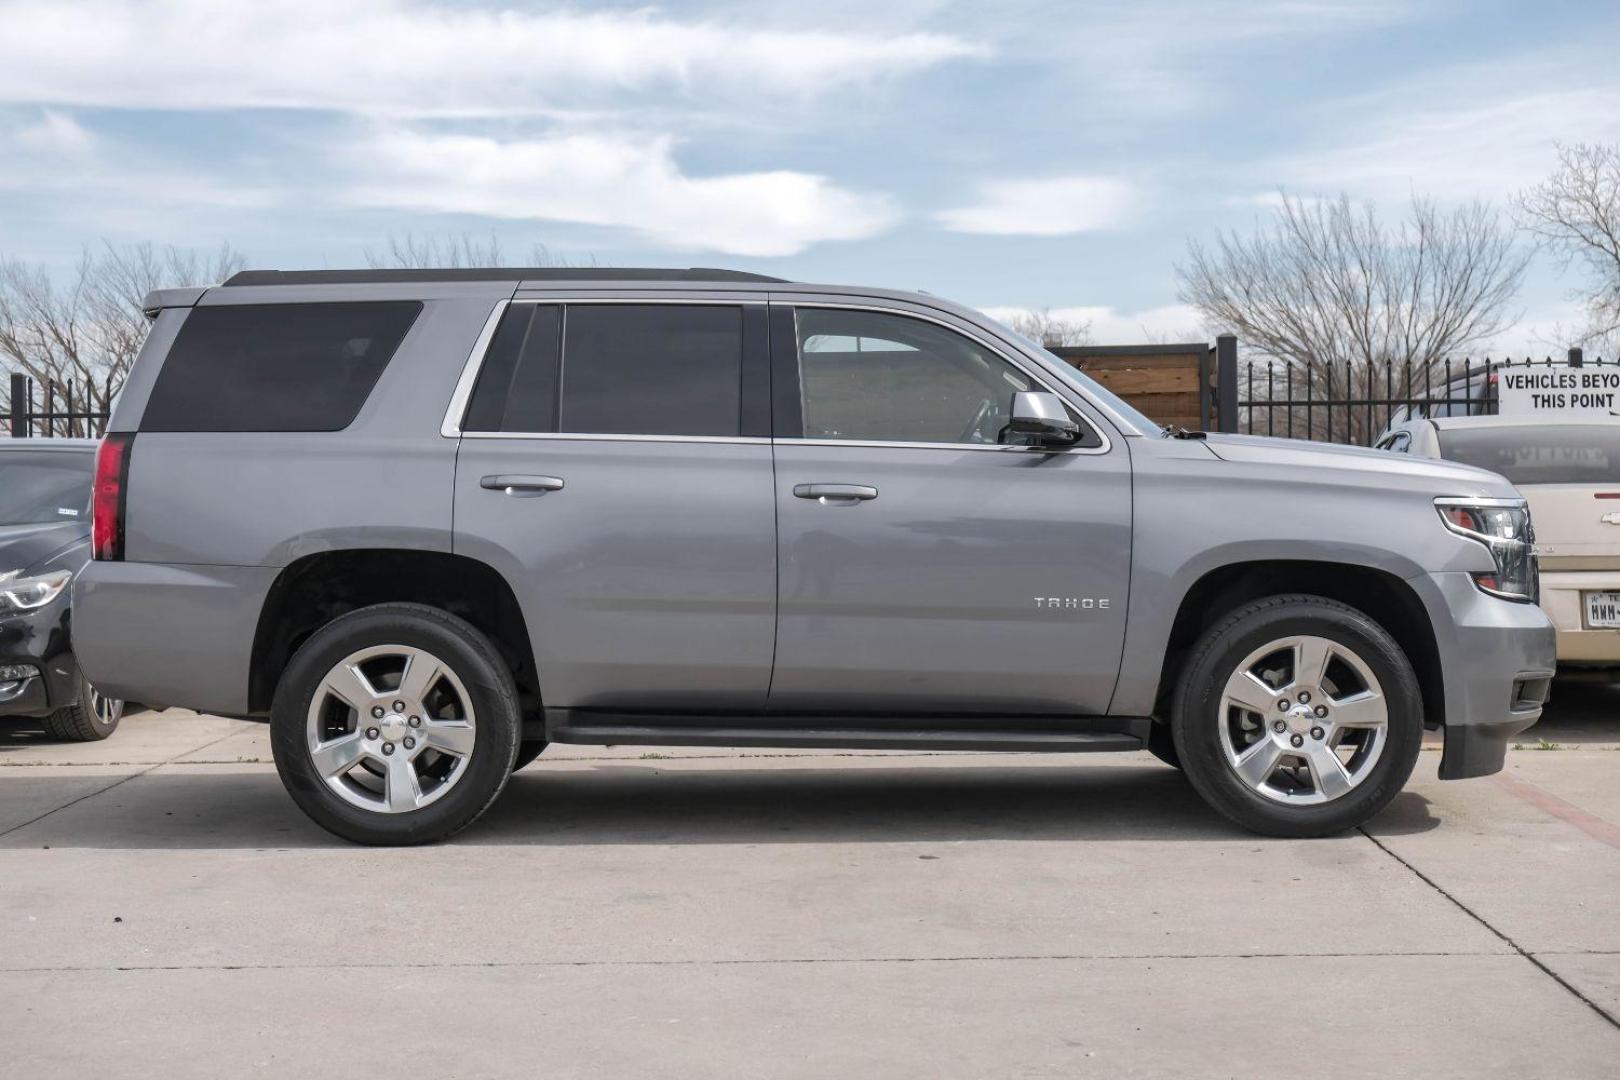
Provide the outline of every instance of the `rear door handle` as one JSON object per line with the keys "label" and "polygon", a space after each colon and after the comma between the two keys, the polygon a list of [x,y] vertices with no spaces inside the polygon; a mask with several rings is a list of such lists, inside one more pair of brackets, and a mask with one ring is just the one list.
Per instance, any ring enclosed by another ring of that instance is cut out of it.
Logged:
{"label": "rear door handle", "polygon": [[878,498],[878,489],[874,486],[838,483],[797,484],[793,489],[793,493],[797,498],[818,500],[824,503],[837,503],[866,501]]}
{"label": "rear door handle", "polygon": [[563,478],[540,475],[514,475],[499,474],[483,476],[480,481],[480,486],[485,489],[502,492],[508,496],[519,497],[535,497],[553,491],[562,490],[565,486]]}

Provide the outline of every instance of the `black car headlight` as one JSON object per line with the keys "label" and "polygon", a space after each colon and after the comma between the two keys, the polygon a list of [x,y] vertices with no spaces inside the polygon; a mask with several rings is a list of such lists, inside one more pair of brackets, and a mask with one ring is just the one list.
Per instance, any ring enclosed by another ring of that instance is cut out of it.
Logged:
{"label": "black car headlight", "polygon": [[1538,589],[1538,566],[1534,551],[1534,532],[1527,504],[1523,500],[1444,498],[1436,500],[1436,506],[1447,528],[1484,546],[1491,552],[1496,571],[1473,574],[1476,586],[1491,595],[1520,602],[1536,602]]}
{"label": "black car headlight", "polygon": [[72,571],[63,570],[19,579],[17,570],[0,576],[0,615],[31,611],[41,608],[53,601],[67,588],[72,579]]}

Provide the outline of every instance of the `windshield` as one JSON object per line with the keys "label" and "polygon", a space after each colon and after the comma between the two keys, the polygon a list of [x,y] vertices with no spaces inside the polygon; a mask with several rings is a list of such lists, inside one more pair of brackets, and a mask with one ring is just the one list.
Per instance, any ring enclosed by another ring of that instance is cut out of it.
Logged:
{"label": "windshield", "polygon": [[0,526],[81,521],[87,521],[93,476],[93,457],[88,454],[53,452],[31,453],[8,453],[0,453]]}
{"label": "windshield", "polygon": [[1542,427],[1524,426],[1439,430],[1441,457],[1498,472],[1516,485],[1557,484],[1620,484],[1620,423]]}

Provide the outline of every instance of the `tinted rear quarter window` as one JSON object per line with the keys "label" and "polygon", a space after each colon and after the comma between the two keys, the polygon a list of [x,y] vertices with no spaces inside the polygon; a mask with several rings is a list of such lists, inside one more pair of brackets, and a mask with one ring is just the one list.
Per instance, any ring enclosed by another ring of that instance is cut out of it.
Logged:
{"label": "tinted rear quarter window", "polygon": [[210,306],[191,310],[159,373],[141,423],[141,430],[177,432],[232,431],[337,431],[351,424],[423,306],[415,300]]}

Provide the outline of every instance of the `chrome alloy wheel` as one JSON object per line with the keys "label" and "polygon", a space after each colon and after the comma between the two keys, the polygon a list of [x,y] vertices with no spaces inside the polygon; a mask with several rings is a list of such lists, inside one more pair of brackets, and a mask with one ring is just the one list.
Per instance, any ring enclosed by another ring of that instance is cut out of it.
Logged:
{"label": "chrome alloy wheel", "polygon": [[402,813],[420,809],[443,797],[466,774],[475,743],[475,717],[468,691],[448,665],[427,651],[405,645],[381,645],[355,652],[332,668],[316,689],[307,716],[306,742],[314,767],[330,789],[350,805],[377,813]]}
{"label": "chrome alloy wheel", "polygon": [[1290,804],[1323,804],[1341,797],[1365,780],[1381,756],[1388,736],[1388,703],[1374,673],[1360,656],[1343,644],[1316,635],[1278,639],[1252,652],[1229,678],[1223,690],[1218,718],[1222,747],[1233,770],[1246,785],[1267,799]]}
{"label": "chrome alloy wheel", "polygon": [[120,720],[124,705],[123,700],[107,697],[90,685],[89,690],[89,706],[95,723],[102,728],[110,728]]}

